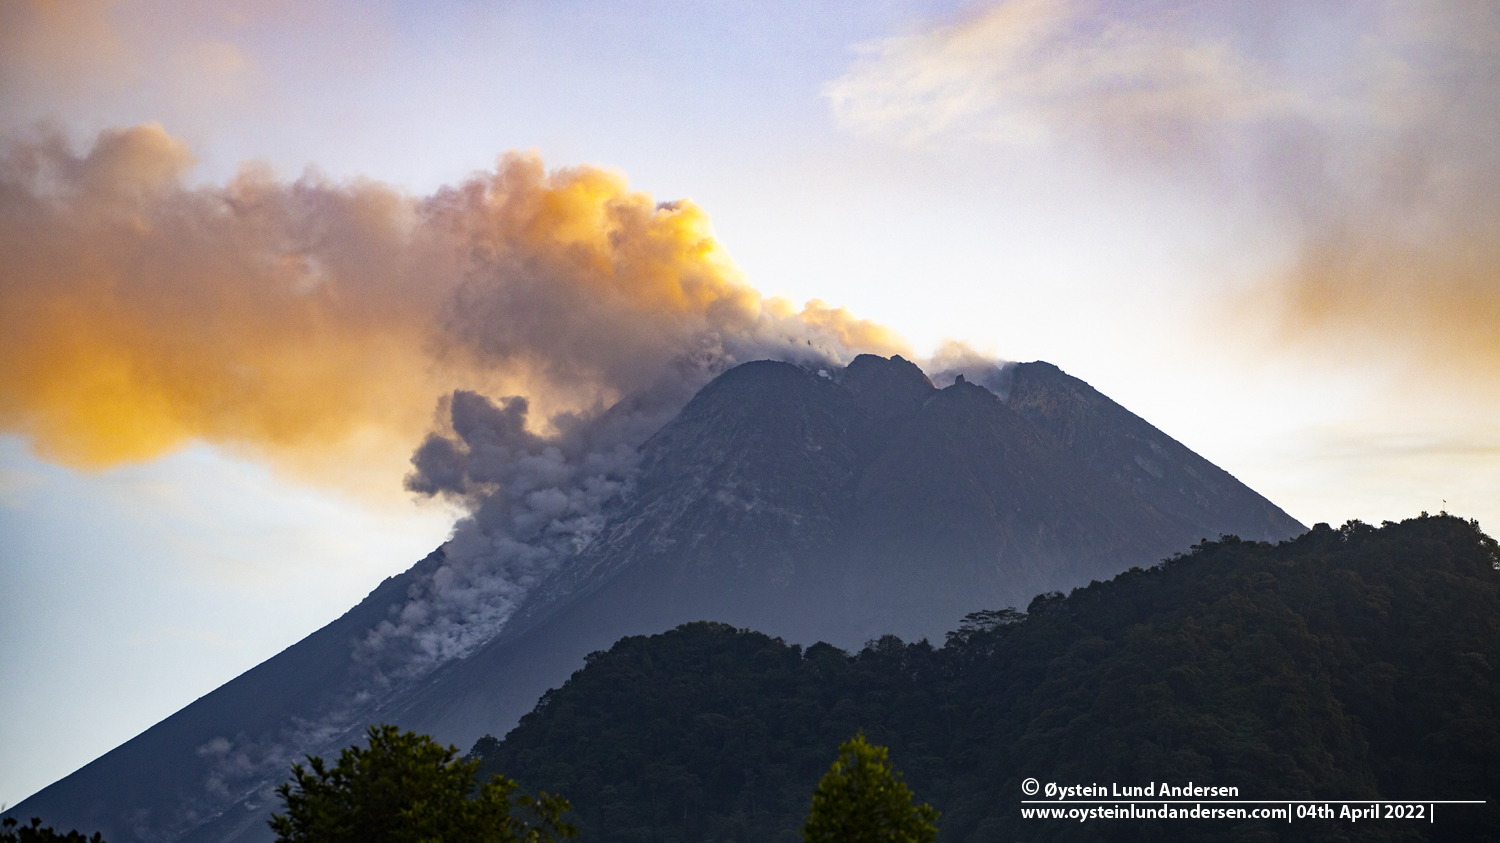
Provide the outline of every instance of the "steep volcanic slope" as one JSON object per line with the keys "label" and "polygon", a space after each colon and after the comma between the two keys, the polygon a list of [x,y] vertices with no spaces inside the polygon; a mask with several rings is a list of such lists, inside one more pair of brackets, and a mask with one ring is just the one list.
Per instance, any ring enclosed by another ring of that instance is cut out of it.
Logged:
{"label": "steep volcanic slope", "polygon": [[972,383],[936,389],[916,366],[902,359],[860,356],[847,369],[813,371],[769,361],[737,366],[711,383],[644,446],[634,492],[614,506],[599,537],[535,589],[493,641],[414,684],[385,684],[360,661],[358,645],[372,627],[407,606],[415,577],[443,563],[441,552],[387,583],[341,619],[14,809],[60,825],[103,830],[111,840],[264,840],[270,790],[301,751],[332,752],[367,720],[388,720],[465,746],[485,732],[502,733],[595,651],[626,635],[658,632],[686,621],[712,619],[807,643],[822,639],[849,648],[881,633],[937,637],[970,610],[1025,604],[1038,592],[1081,585],[1186,549],[1194,540],[1230,532],[1254,538],[1284,538],[1302,532],[1301,525],[1225,473],[1077,380],[1043,363],[1014,366],[1007,401]]}
{"label": "steep volcanic slope", "polygon": [[[614,514],[605,537],[533,594],[501,640],[512,637],[605,585],[627,567],[651,572],[652,586],[630,600],[611,599],[638,612],[696,612],[730,621],[742,615],[791,640],[824,640],[850,648],[879,633],[938,638],[956,618],[976,608],[1026,604],[1038,591],[1071,587],[1176,553],[1198,539],[1229,533],[1273,540],[1299,534],[1305,528],[1268,501],[1155,428],[1049,364],[1021,364],[1008,402],[970,382],[937,390],[913,363],[863,355],[843,371],[824,375],[769,361],[737,367],[708,386],[646,445],[638,491]],[[1136,451],[1163,452],[1171,483],[1148,483],[1109,469],[1113,463],[1136,465]],[[1057,426],[1033,409],[1081,405],[1090,411]]]}
{"label": "steep volcanic slope", "polygon": [[173,840],[220,816],[228,804],[241,804],[241,813],[254,818],[265,804],[263,783],[272,776],[282,778],[301,751],[350,743],[367,720],[378,719],[377,706],[369,699],[356,651],[362,635],[405,602],[408,585],[420,571],[440,563],[443,551],[437,551],[401,575],[389,578],[349,612],[263,663],[218,688],[124,744],[12,808],[7,815],[45,817],[50,826],[101,831],[107,841]]}
{"label": "steep volcanic slope", "polygon": [[1300,524],[1220,468],[1208,462],[1085,383],[1042,361],[1013,366],[1007,404],[1047,433],[1100,474],[1125,487],[1179,525],[1208,539],[1225,533],[1249,540],[1277,540],[1302,529]]}
{"label": "steep volcanic slope", "polygon": [[[780,363],[752,363],[729,372],[707,388],[645,446],[646,466],[635,496],[613,516],[607,536],[536,593],[500,637],[464,662],[454,664],[404,706],[402,721],[466,745],[485,731],[500,734],[592,652],[625,635],[658,631],[685,621],[713,619],[803,642],[822,640],[851,648],[881,633],[936,639],[965,613],[983,608],[1026,605],[1036,593],[1081,585],[1186,549],[1194,540],[1235,530],[1282,539],[1303,532],[1300,524],[1211,464],[1123,409],[1111,421],[1125,428],[1113,434],[1085,429],[1102,414],[1084,416],[1082,428],[1094,439],[1153,442],[1175,457],[1183,480],[1175,486],[1149,489],[1160,509],[1131,484],[1102,474],[1057,435],[981,387],[963,382],[939,391],[905,360],[860,357],[845,371],[824,376]],[[1228,495],[1251,509],[1230,517],[1196,502]],[[1087,385],[1059,373],[1058,404]],[[1045,382],[1026,394],[1046,395]]]}

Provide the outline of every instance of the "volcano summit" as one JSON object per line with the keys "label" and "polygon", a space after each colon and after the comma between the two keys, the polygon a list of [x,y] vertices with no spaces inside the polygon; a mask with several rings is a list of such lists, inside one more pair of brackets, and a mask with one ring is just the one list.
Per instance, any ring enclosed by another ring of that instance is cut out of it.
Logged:
{"label": "volcano summit", "polygon": [[354,741],[368,722],[387,721],[466,747],[483,734],[502,734],[597,651],[626,635],[657,633],[695,619],[719,621],[808,644],[821,640],[849,649],[882,634],[938,638],[969,611],[1027,605],[1035,594],[1077,587],[1185,550],[1197,540],[1227,534],[1258,540],[1282,540],[1305,531],[1302,525],[1242,483],[1084,383],[1043,362],[1013,365],[938,389],[915,364],[863,354],[844,368],[808,368],[769,360],[740,365],[715,378],[639,448],[634,474],[557,566],[519,593],[514,611],[473,624],[469,647],[420,671],[392,671],[370,647],[380,629],[427,612],[426,598],[449,577],[447,545],[379,587],[344,616],[16,807],[13,814],[105,834],[110,841],[266,840],[274,788],[303,753],[326,754]]}

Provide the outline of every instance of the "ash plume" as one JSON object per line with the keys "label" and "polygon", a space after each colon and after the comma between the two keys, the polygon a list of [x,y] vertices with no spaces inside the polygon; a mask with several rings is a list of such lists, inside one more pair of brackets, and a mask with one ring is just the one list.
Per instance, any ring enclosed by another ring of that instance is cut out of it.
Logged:
{"label": "ash plume", "polygon": [[606,408],[600,402],[591,410],[560,413],[547,420],[548,436],[533,432],[529,423],[530,403],[523,395],[495,400],[459,389],[439,405],[445,429],[428,435],[414,455],[405,486],[413,492],[460,502],[470,514],[458,522],[439,565],[410,588],[407,602],[363,641],[362,657],[374,668],[382,684],[418,678],[448,659],[462,657],[497,634],[531,588],[575,554],[588,548],[605,525],[608,507],[627,498],[639,465],[639,446],[674,415],[712,377],[741,362],[771,358],[816,367],[840,367],[858,352],[812,318],[831,317],[834,311],[808,309],[801,314],[722,323],[688,338],[688,351],[663,359],[649,382]]}
{"label": "ash plume", "polygon": [[942,343],[934,354],[923,363],[922,367],[933,384],[941,388],[953,385],[961,375],[968,382],[979,384],[993,393],[1003,401],[1008,399],[1014,373],[1014,363],[999,359],[993,355],[981,352],[961,342],[949,340]]}
{"label": "ash plume", "polygon": [[709,365],[747,353],[839,355],[849,348],[879,350],[903,347],[889,331],[816,301],[799,310],[755,292],[714,238],[705,212],[688,200],[659,204],[613,172],[586,166],[548,172],[535,154],[506,154],[493,169],[421,197],[369,180],[335,184],[312,173],[288,182],[251,163],[225,184],[194,186],[186,181],[194,162],[188,147],[154,124],[105,132],[82,154],[56,134],[8,139],[0,150],[0,321],[0,429],[25,435],[45,457],[79,467],[148,459],[197,439],[300,460],[351,442],[373,441],[389,455],[407,452],[430,425],[432,402],[456,389],[525,396],[547,416],[566,411],[594,412],[655,381],[683,358]]}
{"label": "ash plume", "polygon": [[78,154],[57,134],[9,140],[0,153],[0,309],[0,429],[25,435],[40,454],[85,468],[148,458],[199,439],[313,470],[354,452],[388,466],[416,449],[407,489],[460,503],[467,511],[434,570],[422,571],[406,605],[370,634],[363,651],[380,682],[398,682],[467,652],[496,633],[527,589],[595,536],[608,503],[629,493],[638,446],[711,377],[743,361],[767,358],[820,366],[839,366],[857,353],[906,350],[890,331],[815,300],[798,309],[752,288],[714,237],[706,212],[689,200],[659,203],[614,172],[586,166],[547,171],[536,154],[504,154],[495,168],[421,197],[370,180],[336,184],[311,173],[288,183],[253,163],[224,185],[189,185],[192,153],[156,124],[103,132],[90,150]]}

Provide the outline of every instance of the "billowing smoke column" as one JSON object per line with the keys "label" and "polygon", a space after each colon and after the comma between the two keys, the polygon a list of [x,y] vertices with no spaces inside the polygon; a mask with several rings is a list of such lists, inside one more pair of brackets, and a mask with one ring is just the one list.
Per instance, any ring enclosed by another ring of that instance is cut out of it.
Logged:
{"label": "billowing smoke column", "polygon": [[534,155],[506,155],[496,169],[421,198],[369,180],[337,185],[311,175],[288,183],[251,164],[226,184],[191,187],[184,180],[194,161],[185,146],[155,125],[105,132],[87,154],[75,154],[59,136],[9,142],[0,151],[0,311],[0,429],[24,434],[49,459],[86,467],[150,458],[197,439],[306,460],[331,447],[372,440],[400,461],[430,423],[433,400],[457,388],[528,396],[540,411],[596,410],[663,377],[678,360],[710,362],[757,350],[801,348],[822,354],[901,347],[886,330],[815,301],[799,312],[750,288],[713,237],[706,214],[688,201],[657,204],[613,173],[586,166],[547,173]]}
{"label": "billowing smoke column", "polygon": [[571,554],[586,548],[604,525],[604,507],[629,491],[638,460],[637,446],[681,404],[678,400],[660,402],[634,413],[617,412],[589,418],[573,415],[555,420],[558,433],[545,438],[527,430],[528,401],[516,395],[496,403],[474,392],[457,391],[444,403],[451,420],[451,433],[430,435],[411,459],[415,469],[407,479],[407,488],[425,495],[443,494],[464,502],[471,514],[458,523],[445,547],[441,565],[413,584],[405,607],[369,634],[363,652],[385,681],[416,678],[438,663],[464,654],[491,638],[503,625],[527,591]]}
{"label": "billowing smoke column", "polygon": [[586,166],[547,172],[536,155],[506,154],[495,169],[420,198],[368,181],[337,185],[310,175],[289,184],[252,165],[225,185],[187,186],[191,154],[158,126],[104,132],[90,151],[78,155],[58,136],[9,143],[0,164],[0,404],[0,429],[22,433],[51,459],[89,467],[154,456],[193,440],[205,440],[304,465],[331,451],[398,464],[431,426],[434,401],[441,421],[412,456],[408,489],[467,507],[438,567],[420,573],[406,606],[369,635],[362,652],[382,683],[410,679],[494,636],[529,587],[596,536],[607,504],[629,493],[638,447],[708,379],[736,363],[763,358],[836,366],[858,353],[906,350],[887,330],[815,301],[798,310],[750,288],[712,234],[706,213],[687,200],[659,204],[612,172]]}
{"label": "billowing smoke column", "polygon": [[[540,436],[529,423],[530,403],[523,395],[496,401],[458,389],[441,404],[447,430],[429,435],[413,456],[407,489],[462,502],[471,514],[457,524],[440,566],[413,588],[407,606],[369,635],[365,651],[384,681],[414,678],[494,637],[529,589],[569,557],[589,546],[604,525],[606,506],[630,493],[641,443],[671,418],[708,379],[743,361],[771,358],[813,366],[840,366],[861,349],[896,347],[886,333],[814,301],[798,314],[778,303],[764,308],[757,294],[733,280],[732,269],[701,232],[702,212],[684,202],[650,207],[633,203],[608,210],[627,219],[611,229],[635,236],[573,240],[573,250],[542,255],[511,238],[529,226],[508,224],[486,231],[486,265],[459,290],[460,310],[448,313],[447,334],[500,366],[520,362],[547,372],[548,381],[603,385],[613,404],[592,393],[593,406],[552,415]],[[586,332],[556,329],[571,320],[588,323]],[[528,255],[518,270],[514,253]]]}
{"label": "billowing smoke column", "polygon": [[629,493],[638,461],[637,448],[713,376],[742,361],[771,358],[813,365],[840,365],[859,350],[897,347],[887,332],[813,301],[799,313],[778,302],[762,302],[710,237],[704,212],[688,202],[654,204],[644,195],[623,193],[618,177],[594,170],[567,171],[548,180],[537,163],[516,160],[489,182],[476,181],[433,197],[436,217],[465,236],[477,255],[443,315],[442,339],[487,368],[521,368],[539,378],[571,408],[537,423],[527,396],[506,396],[497,403],[475,392],[456,390],[440,406],[448,429],[429,435],[413,456],[407,489],[461,502],[471,514],[457,524],[440,566],[412,587],[409,603],[368,636],[365,652],[385,682],[414,678],[494,637],[531,587],[594,539],[604,523],[605,506]]}

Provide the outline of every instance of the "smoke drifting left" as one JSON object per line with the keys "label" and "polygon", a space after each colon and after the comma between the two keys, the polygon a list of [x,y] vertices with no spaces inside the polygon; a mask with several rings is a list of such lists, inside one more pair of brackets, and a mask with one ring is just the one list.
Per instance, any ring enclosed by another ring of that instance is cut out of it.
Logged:
{"label": "smoke drifting left", "polygon": [[154,124],[105,132],[81,155],[57,135],[8,142],[0,156],[0,392],[0,428],[25,435],[45,458],[93,468],[151,458],[198,439],[295,461],[358,444],[405,456],[430,424],[435,400],[457,388],[530,399],[533,424],[563,410],[588,415],[664,378],[690,379],[753,355],[841,357],[856,349],[888,352],[901,346],[887,330],[816,302],[799,312],[750,288],[712,236],[706,214],[690,201],[657,204],[614,173],[586,166],[547,173],[535,154],[507,154],[494,169],[421,198],[370,180],[338,185],[310,175],[289,183],[252,164],[223,185],[189,186],[184,179],[194,160],[185,145]]}
{"label": "smoke drifting left", "polygon": [[[149,459],[195,440],[251,451],[285,465],[328,464],[328,452],[388,461],[390,487],[405,468],[407,490],[452,501],[467,510],[444,549],[413,570],[406,600],[360,640],[346,699],[314,716],[318,729],[342,730],[364,709],[495,636],[536,582],[599,535],[611,504],[629,494],[638,466],[638,446],[714,375],[737,363],[764,357],[834,367],[861,350],[888,354],[906,349],[888,330],[816,301],[799,310],[756,293],[712,236],[707,215],[689,200],[658,204],[611,172],[587,166],[548,172],[535,154],[506,154],[492,170],[419,198],[371,180],[339,185],[311,176],[285,183],[253,164],[223,185],[188,186],[189,150],[157,125],[107,131],[82,155],[56,135],[8,144],[0,155],[0,427],[25,436],[47,458],[83,468]],[[310,748],[308,732],[295,724],[247,742],[264,750],[261,767],[246,761],[230,772],[247,781]]]}
{"label": "smoke drifting left", "polygon": [[282,448],[310,448],[327,444],[365,428],[409,430],[426,416],[410,405],[441,382],[424,349],[432,317],[453,278],[420,221],[415,203],[380,185],[331,186],[307,180],[283,185],[250,167],[223,187],[188,189],[181,179],[193,162],[185,146],[154,125],[104,133],[86,155],[74,155],[58,136],[8,146],[0,167],[0,345],[7,363],[0,375],[0,426],[27,436],[43,456],[75,466],[98,467],[156,456],[194,439]]}

